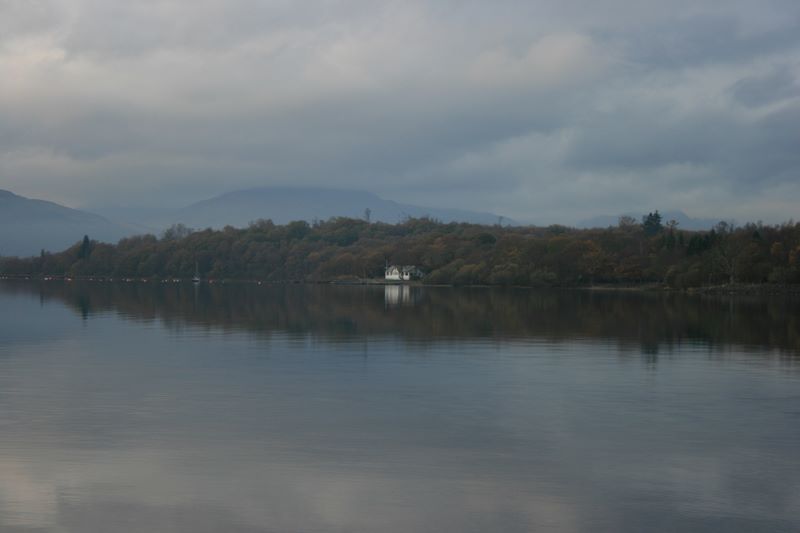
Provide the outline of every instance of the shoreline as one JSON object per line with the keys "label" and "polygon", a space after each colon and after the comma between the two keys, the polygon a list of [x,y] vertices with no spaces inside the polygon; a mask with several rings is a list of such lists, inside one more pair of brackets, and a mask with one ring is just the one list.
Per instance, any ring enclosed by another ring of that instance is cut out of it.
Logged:
{"label": "shoreline", "polygon": [[[756,284],[731,284],[695,287],[679,289],[668,287],[662,283],[646,282],[634,284],[604,284],[561,286],[495,285],[477,284],[473,285],[437,284],[428,284],[423,281],[400,281],[375,279],[327,280],[284,280],[280,281],[225,279],[208,279],[200,282],[201,285],[240,284],[267,285],[326,285],[349,286],[392,286],[470,288],[507,288],[533,290],[541,289],[574,290],[597,292],[653,292],[722,295],[800,295],[800,285]],[[105,283],[119,283],[188,284],[194,283],[190,278],[140,278],[134,277],[116,278],[100,276],[81,276],[77,277],[57,276],[0,276],[0,281],[76,282]]]}

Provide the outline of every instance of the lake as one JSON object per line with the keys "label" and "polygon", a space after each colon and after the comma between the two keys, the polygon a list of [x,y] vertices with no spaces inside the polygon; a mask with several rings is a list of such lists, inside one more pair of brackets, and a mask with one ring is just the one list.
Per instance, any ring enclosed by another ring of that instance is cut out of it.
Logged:
{"label": "lake", "polygon": [[800,521],[800,301],[786,297],[730,297],[620,291],[549,291],[477,288],[289,286],[27,282],[0,282],[0,530],[4,533],[255,532],[798,532]]}

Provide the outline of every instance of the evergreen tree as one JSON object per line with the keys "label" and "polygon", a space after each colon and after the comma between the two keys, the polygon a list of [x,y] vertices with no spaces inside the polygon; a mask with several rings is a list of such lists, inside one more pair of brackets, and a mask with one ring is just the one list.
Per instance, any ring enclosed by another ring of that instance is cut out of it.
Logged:
{"label": "evergreen tree", "polygon": [[91,254],[91,250],[92,246],[88,235],[85,235],[80,246],[78,253],[78,259],[84,259],[88,258]]}
{"label": "evergreen tree", "polygon": [[642,226],[645,234],[649,236],[653,236],[658,234],[663,231],[662,218],[657,209],[655,212],[652,212],[642,218]]}

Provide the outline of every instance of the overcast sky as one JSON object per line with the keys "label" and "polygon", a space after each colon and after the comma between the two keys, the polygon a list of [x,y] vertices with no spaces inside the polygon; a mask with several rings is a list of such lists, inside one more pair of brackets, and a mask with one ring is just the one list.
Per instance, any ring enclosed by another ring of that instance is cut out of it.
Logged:
{"label": "overcast sky", "polygon": [[555,1],[371,0],[0,0],[0,188],[73,206],[124,205],[182,205],[229,190],[262,185],[303,185],[366,189],[397,201],[494,211],[523,221],[571,223],[591,215],[679,208],[694,216],[775,222],[800,217],[800,4],[797,0],[561,0]]}

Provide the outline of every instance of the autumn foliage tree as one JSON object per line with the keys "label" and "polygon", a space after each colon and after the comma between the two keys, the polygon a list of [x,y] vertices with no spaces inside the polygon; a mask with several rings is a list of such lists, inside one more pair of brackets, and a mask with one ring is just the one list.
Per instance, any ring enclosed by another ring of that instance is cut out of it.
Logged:
{"label": "autumn foliage tree", "polygon": [[0,258],[0,273],[9,276],[90,276],[112,278],[191,278],[197,264],[204,278],[273,281],[318,282],[382,277],[385,263],[419,266],[426,274],[425,282],[460,285],[569,286],[596,284],[662,283],[675,289],[727,283],[800,283],[800,224],[790,223],[775,225],[750,224],[736,228],[725,222],[706,232],[684,231],[674,223],[663,224],[657,210],[638,222],[627,217],[617,226],[601,229],[575,229],[562,226],[534,227],[488,226],[441,222],[428,218],[408,219],[398,224],[372,223],[360,219],[336,218],[311,224],[301,221],[278,226],[269,220],[257,220],[245,228],[194,231],[184,226],[173,226],[160,237],[145,235],[127,238],[114,245],[92,241],[88,236],[60,253],[43,252],[32,258]]}

